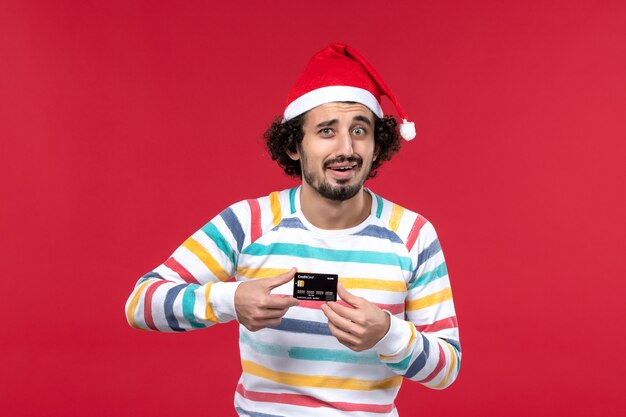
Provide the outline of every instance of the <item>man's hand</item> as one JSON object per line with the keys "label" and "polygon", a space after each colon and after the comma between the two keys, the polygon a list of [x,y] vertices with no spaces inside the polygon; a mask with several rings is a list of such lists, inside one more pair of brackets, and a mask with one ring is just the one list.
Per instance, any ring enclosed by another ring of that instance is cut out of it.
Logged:
{"label": "man's hand", "polygon": [[289,308],[298,304],[298,300],[290,296],[287,297],[269,294],[271,290],[290,281],[295,274],[297,268],[293,268],[288,272],[272,278],[259,279],[245,282],[240,284],[237,288],[234,298],[234,302],[238,321],[242,324],[249,330],[253,332],[267,327],[278,326]]}
{"label": "man's hand", "polygon": [[322,310],[328,319],[328,325],[332,334],[338,339],[338,341],[352,350],[359,352],[370,348],[377,344],[388,332],[390,325],[390,319],[389,315],[372,303],[363,298],[355,296],[346,290],[340,282],[338,285],[338,294],[342,300],[352,307],[348,307],[332,302],[322,305]]}

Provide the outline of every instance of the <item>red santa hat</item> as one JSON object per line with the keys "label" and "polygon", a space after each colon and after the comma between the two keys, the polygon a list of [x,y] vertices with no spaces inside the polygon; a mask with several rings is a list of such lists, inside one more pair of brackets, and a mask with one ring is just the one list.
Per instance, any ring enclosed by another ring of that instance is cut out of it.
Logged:
{"label": "red santa hat", "polygon": [[292,88],[286,100],[283,122],[290,120],[322,104],[333,102],[347,101],[360,103],[368,107],[377,117],[383,117],[383,112],[380,104],[381,96],[387,96],[394,105],[398,114],[402,120],[400,127],[400,135],[406,140],[412,140],[416,134],[413,122],[409,122],[397,99],[382,78],[366,60],[359,53],[349,46],[341,44],[332,44],[313,56],[300,77]]}

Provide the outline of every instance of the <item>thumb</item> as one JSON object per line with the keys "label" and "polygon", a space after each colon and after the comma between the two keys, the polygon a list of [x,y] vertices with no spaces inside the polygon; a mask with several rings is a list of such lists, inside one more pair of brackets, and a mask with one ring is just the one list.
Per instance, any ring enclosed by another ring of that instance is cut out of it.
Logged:
{"label": "thumb", "polygon": [[267,284],[267,288],[271,290],[290,281],[294,276],[297,270],[294,266],[288,272],[278,275],[278,276],[266,279],[265,282]]}
{"label": "thumb", "polygon": [[360,299],[360,297],[358,297],[347,291],[344,286],[342,282],[339,282],[337,288],[337,292],[340,298],[345,302],[350,305],[354,307],[357,307],[359,303]]}

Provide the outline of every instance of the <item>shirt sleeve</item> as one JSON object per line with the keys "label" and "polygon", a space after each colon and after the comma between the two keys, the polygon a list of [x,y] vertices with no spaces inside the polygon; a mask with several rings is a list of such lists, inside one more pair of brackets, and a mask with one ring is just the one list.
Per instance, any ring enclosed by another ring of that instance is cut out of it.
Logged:
{"label": "shirt sleeve", "polygon": [[125,308],[127,320],[132,327],[145,330],[166,331],[184,331],[207,327],[217,323],[227,322],[236,319],[234,296],[238,283],[229,279],[235,275],[239,254],[243,245],[250,216],[245,204],[237,203],[227,208],[183,242],[166,261],[139,279],[128,299]]}
{"label": "shirt sleeve", "polygon": [[456,379],[460,369],[461,351],[458,326],[446,264],[439,240],[432,224],[426,222],[420,231],[416,243],[411,251],[412,258],[416,263],[407,287],[404,319],[391,315],[391,325],[389,331],[374,348],[379,355],[380,360],[396,373],[434,389],[442,389],[448,387]]}

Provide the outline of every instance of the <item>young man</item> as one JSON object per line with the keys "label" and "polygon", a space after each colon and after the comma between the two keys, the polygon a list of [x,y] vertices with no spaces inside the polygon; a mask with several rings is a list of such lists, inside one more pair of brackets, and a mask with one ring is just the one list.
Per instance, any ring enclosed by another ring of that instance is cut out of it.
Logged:
{"label": "young man", "polygon": [[[388,201],[364,187],[364,182],[400,148],[395,119],[382,114],[379,96],[387,94],[404,120],[399,133],[407,140],[415,135],[396,99],[373,68],[353,48],[335,43],[314,56],[290,93],[283,118],[275,122],[265,134],[271,155],[288,174],[303,178],[301,186],[233,204],[185,241],[169,259],[139,280],[125,307],[130,326],[145,330],[180,331],[196,329],[235,320],[240,323],[240,348],[242,373],[235,395],[235,409],[240,416],[397,416],[394,400],[404,377],[434,389],[446,388],[458,375],[461,355],[456,319],[445,261],[433,226],[421,216]],[[297,271],[309,276],[338,277],[337,302],[293,298],[303,279],[293,280]]]}

